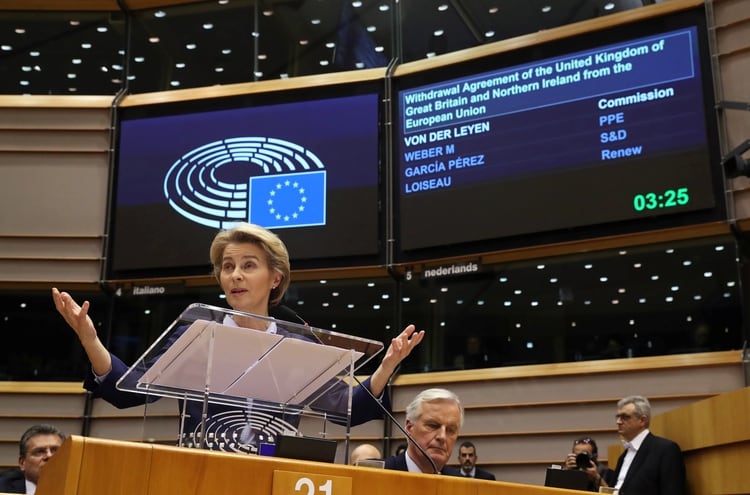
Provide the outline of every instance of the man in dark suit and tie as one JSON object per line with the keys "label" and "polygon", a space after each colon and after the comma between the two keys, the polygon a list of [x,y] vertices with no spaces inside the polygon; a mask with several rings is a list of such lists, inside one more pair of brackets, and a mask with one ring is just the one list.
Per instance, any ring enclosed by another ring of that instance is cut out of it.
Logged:
{"label": "man in dark suit and tie", "polygon": [[460,476],[459,470],[446,465],[451,455],[463,421],[464,414],[462,404],[453,392],[439,387],[422,391],[413,399],[406,409],[405,429],[410,438],[405,452],[386,458],[384,467],[388,469],[420,473]]}
{"label": "man in dark suit and tie", "polygon": [[477,457],[475,445],[469,441],[464,441],[459,448],[458,458],[461,465],[461,475],[467,477],[471,477],[479,479],[496,480],[495,475],[476,466]]}
{"label": "man in dark suit and tie", "polygon": [[66,435],[52,425],[40,424],[28,428],[23,434],[19,442],[19,452],[18,467],[0,475],[0,493],[18,493],[31,495],[35,493],[41,470],[66,439]]}
{"label": "man in dark suit and tie", "polygon": [[629,396],[620,400],[617,405],[618,409],[616,417],[617,430],[625,445],[625,451],[619,458],[615,476],[617,480],[615,487],[619,490],[620,495],[686,495],[686,469],[680,447],[673,441],[653,435],[648,429],[651,417],[651,408],[648,400],[641,396]]}

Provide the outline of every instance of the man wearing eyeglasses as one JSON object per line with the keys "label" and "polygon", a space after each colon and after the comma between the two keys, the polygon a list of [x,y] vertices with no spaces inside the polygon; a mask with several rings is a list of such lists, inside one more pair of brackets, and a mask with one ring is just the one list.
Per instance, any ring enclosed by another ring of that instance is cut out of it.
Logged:
{"label": "man wearing eyeglasses", "polygon": [[14,469],[0,477],[0,492],[7,493],[24,493],[28,495],[34,495],[39,478],[41,469],[57,451],[67,437],[53,425],[39,424],[31,427],[25,431],[19,442],[19,450],[18,469]]}
{"label": "man wearing eyeglasses", "polygon": [[652,434],[649,430],[651,415],[650,402],[643,396],[630,396],[622,399],[617,403],[616,426],[625,447],[624,453],[619,457],[616,472],[616,487],[621,495],[686,495],[686,470],[681,450],[675,442]]}

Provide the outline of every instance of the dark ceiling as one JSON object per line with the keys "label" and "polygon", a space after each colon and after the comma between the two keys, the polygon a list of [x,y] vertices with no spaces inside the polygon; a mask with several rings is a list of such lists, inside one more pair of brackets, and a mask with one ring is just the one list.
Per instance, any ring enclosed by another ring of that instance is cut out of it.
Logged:
{"label": "dark ceiling", "polygon": [[402,1],[382,0],[217,0],[157,8],[103,12],[59,11],[3,11],[0,21],[0,94],[115,94],[127,85],[127,92],[138,93],[281,78],[385,66],[393,59],[407,62],[631,9],[653,2],[626,0],[413,0]]}

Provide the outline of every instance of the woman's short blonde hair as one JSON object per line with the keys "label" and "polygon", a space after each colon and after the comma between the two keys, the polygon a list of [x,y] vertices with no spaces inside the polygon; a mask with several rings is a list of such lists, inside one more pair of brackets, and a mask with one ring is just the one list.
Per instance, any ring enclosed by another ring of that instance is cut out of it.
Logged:
{"label": "woman's short blonde hair", "polygon": [[271,290],[269,301],[270,307],[280,303],[290,283],[290,264],[288,252],[286,246],[276,234],[258,225],[246,223],[240,223],[228,230],[220,231],[215,237],[211,244],[210,251],[210,257],[213,267],[215,277],[219,280],[225,248],[231,243],[250,243],[259,246],[265,252],[268,265],[271,270],[281,275],[281,280],[278,286]]}

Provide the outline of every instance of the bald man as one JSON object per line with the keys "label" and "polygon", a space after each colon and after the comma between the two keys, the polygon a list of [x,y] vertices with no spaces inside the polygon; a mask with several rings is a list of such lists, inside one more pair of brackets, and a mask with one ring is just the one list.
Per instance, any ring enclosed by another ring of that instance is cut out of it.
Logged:
{"label": "bald man", "polygon": [[352,451],[350,457],[349,465],[355,465],[358,460],[367,459],[381,459],[382,455],[378,448],[373,445],[369,444],[361,444]]}

